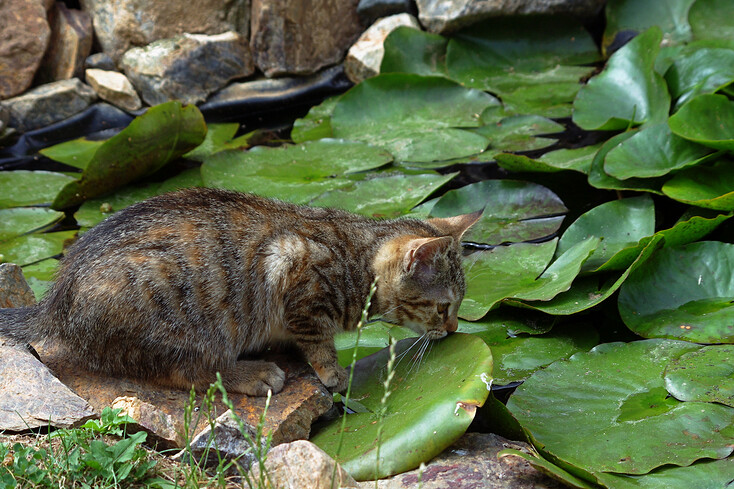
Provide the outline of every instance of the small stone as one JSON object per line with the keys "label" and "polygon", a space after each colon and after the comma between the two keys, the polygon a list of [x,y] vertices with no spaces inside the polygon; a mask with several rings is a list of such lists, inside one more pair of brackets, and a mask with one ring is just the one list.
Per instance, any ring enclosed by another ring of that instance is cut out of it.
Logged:
{"label": "small stone", "polygon": [[93,89],[76,78],[54,82],[39,86],[20,96],[5,100],[1,103],[10,111],[10,126],[24,132],[42,127],[65,119],[86,109],[97,97]]}
{"label": "small stone", "polygon": [[7,0],[0,3],[0,100],[12,97],[25,91],[31,84],[48,45],[51,31],[46,18],[46,10],[43,4],[37,0]]}
{"label": "small stone", "polygon": [[20,266],[10,263],[4,263],[0,265],[0,308],[22,307],[34,305],[36,301],[34,294],[24,277]]}
{"label": "small stone", "polygon": [[251,44],[256,66],[268,77],[292,74],[304,75],[314,73],[324,67],[340,62],[348,48],[360,34],[362,29],[356,10],[358,0],[303,0],[296,2],[289,0],[252,0],[252,23]]}
{"label": "small stone", "polygon": [[413,1],[407,0],[360,0],[357,9],[358,14],[363,24],[369,25],[378,19],[401,13],[417,14]]}
{"label": "small stone", "polygon": [[252,57],[248,45],[242,37],[233,31],[211,36],[187,34],[170,39],[159,40],[143,48],[133,48],[126,52],[122,58],[121,65],[129,79],[141,94],[146,103],[154,105],[173,100],[179,100],[187,104],[194,104],[204,101],[209,94],[223,87],[232,79],[246,77],[254,72]]}
{"label": "small stone", "polygon": [[[280,445],[270,450],[264,463],[267,474],[265,487],[272,489],[317,489],[350,488],[359,487],[355,480],[335,461],[321,449],[309,441],[299,440],[289,443]],[[259,466],[254,466],[250,473],[249,480],[258,481],[260,477],[260,471]],[[335,464],[337,477],[336,481],[332,480]]]}
{"label": "small stone", "polygon": [[115,71],[116,69],[115,63],[110,56],[104,53],[96,53],[87,57],[84,65],[85,69],[89,69],[93,68],[108,71]]}
{"label": "small stone", "polygon": [[132,111],[142,108],[142,103],[134,88],[126,76],[121,73],[113,71],[107,71],[93,68],[86,70],[85,74],[87,83],[92,87],[100,98],[127,111]]}
{"label": "small stone", "polygon": [[51,28],[51,39],[37,76],[37,82],[43,83],[68,79],[81,76],[85,59],[91,53],[93,33],[92,20],[88,13],[78,10],[68,9],[63,2],[57,2],[49,14],[49,21]]}
{"label": "small stone", "polygon": [[117,398],[111,403],[111,407],[117,409],[121,409],[121,414],[124,414],[132,418],[136,421],[136,425],[127,425],[128,432],[144,431],[148,433],[147,441],[155,444],[159,450],[176,448],[182,446],[185,442],[180,432],[177,431],[176,423],[173,417],[162,411],[152,404],[131,396],[123,396]]}
{"label": "small stone", "polygon": [[346,76],[355,84],[378,74],[384,53],[384,40],[392,31],[401,26],[407,26],[420,30],[420,25],[415,17],[407,13],[403,13],[380,19],[366,30],[349,50],[344,63]]}

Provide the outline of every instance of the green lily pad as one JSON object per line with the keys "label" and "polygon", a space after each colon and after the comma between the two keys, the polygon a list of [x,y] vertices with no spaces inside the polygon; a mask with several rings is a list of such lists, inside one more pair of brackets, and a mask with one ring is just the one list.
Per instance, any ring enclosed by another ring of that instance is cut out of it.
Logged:
{"label": "green lily pad", "polygon": [[329,191],[311,200],[310,204],[315,206],[340,208],[371,217],[382,218],[398,217],[408,212],[416,205],[424,200],[436,190],[456,176],[458,173],[443,175],[431,173],[419,174],[406,174],[398,172],[385,174],[377,174],[338,189]]}
{"label": "green lily pad", "polygon": [[73,177],[60,173],[44,171],[35,171],[17,170],[15,171],[0,171],[0,208],[45,204],[52,202],[55,197],[62,188],[70,182],[74,181]]}
{"label": "green lily pad", "polygon": [[589,475],[597,476],[602,473],[645,474],[654,468],[666,465],[688,465],[701,458],[725,458],[732,452],[732,437],[725,432],[734,420],[734,409],[714,403],[686,403],[667,399],[662,372],[672,359],[701,347],[686,342],[657,339],[623,343],[610,343],[599,345],[587,353],[577,353],[567,360],[555,362],[543,370],[536,371],[510,398],[507,407],[532,438],[534,444],[544,455],[549,454],[563,469],[592,481]]}
{"label": "green lily pad", "polygon": [[599,482],[612,489],[661,489],[682,488],[713,489],[725,488],[731,485],[731,481],[734,480],[734,458],[730,457],[722,460],[700,460],[689,466],[682,467],[678,466],[671,466],[661,467],[643,475],[636,475],[605,473],[596,474]]}
{"label": "green lily pad", "polygon": [[380,68],[380,73],[389,73],[393,72],[410,73],[426,76],[445,75],[447,70],[445,65],[446,49],[449,40],[444,37],[407,26],[401,26],[390,32],[384,42],[384,53]]}
{"label": "green lily pad", "polygon": [[675,200],[704,208],[727,211],[734,210],[734,164],[729,160],[722,160],[711,166],[701,166],[680,172],[662,186],[663,194]]}
{"label": "green lily pad", "polygon": [[193,105],[182,107],[181,102],[168,102],[151,108],[144,114],[134,119],[125,129],[100,145],[79,179],[68,184],[59,192],[51,207],[55,209],[63,209],[82,203],[87,199],[103,195],[160,169],[167,163],[179,157],[199,145],[205,139],[206,127],[201,112]]}
{"label": "green lily pad", "polygon": [[533,172],[552,173],[567,170],[577,171],[588,175],[594,157],[601,147],[601,143],[572,149],[561,149],[548,152],[544,154],[539,158],[535,159],[522,155],[518,155],[507,153],[501,153],[495,156],[499,166],[507,170],[517,172]]}
{"label": "green lily pad", "polygon": [[734,125],[734,104],[725,95],[709,94],[704,94],[691,99],[678,110],[669,120],[669,125],[672,132],[681,137],[714,148],[728,150],[734,150],[734,135],[731,130]]}
{"label": "green lily pad", "polygon": [[564,126],[544,117],[536,115],[516,115],[505,118],[494,124],[489,124],[476,129],[475,132],[487,138],[493,148],[497,148],[503,151],[529,151],[543,148],[556,143],[556,139],[538,137],[537,134],[544,134],[559,133],[565,130]]}
{"label": "green lily pad", "polygon": [[63,212],[58,212],[47,208],[35,207],[17,207],[19,208],[0,209],[0,241],[4,241],[17,236],[41,229],[61,220],[64,216]]}
{"label": "green lily pad", "polygon": [[645,178],[662,176],[672,171],[696,165],[709,159],[712,152],[710,148],[689,141],[672,133],[666,122],[646,126],[629,138],[615,146],[606,156],[604,160],[604,170],[608,175],[621,180],[634,177]]}
{"label": "green lily pad", "polygon": [[389,73],[370,78],[359,84],[343,95],[335,107],[331,120],[334,136],[342,138],[363,141],[385,148],[401,161],[438,161],[481,153],[489,142],[480,135],[460,129],[480,126],[480,114],[490,105],[499,105],[499,101],[487,93],[463,87],[442,77],[425,77],[411,74]]}
{"label": "green lily pad", "polygon": [[529,464],[538,471],[547,475],[552,478],[561,482],[568,487],[580,489],[595,489],[599,487],[573,475],[547,460],[541,457],[515,449],[505,449],[498,452],[498,459],[501,460],[505,458],[520,458]]}
{"label": "green lily pad", "polygon": [[200,145],[182,156],[185,158],[204,162],[207,157],[224,150],[229,149],[242,149],[250,146],[248,142],[253,133],[248,133],[236,138],[234,136],[239,128],[239,123],[220,123],[208,125],[205,139]]}
{"label": "green lily pad", "polygon": [[42,149],[38,152],[49,158],[79,169],[84,170],[93,158],[96,152],[106,140],[89,140],[85,138],[80,138],[61,143]]}
{"label": "green lily pad", "polygon": [[535,371],[548,365],[559,359],[566,358],[579,351],[588,351],[598,343],[599,335],[593,327],[576,324],[555,327],[551,332],[539,335],[519,335],[511,333],[514,321],[505,314],[490,314],[479,322],[459,321],[459,332],[469,333],[478,336],[484,340],[490,348],[493,358],[492,378],[495,384],[504,385],[519,381],[523,381]]}
{"label": "green lily pad", "polygon": [[706,39],[734,39],[734,6],[729,0],[698,0],[690,7],[688,18],[695,39],[701,40]]}
{"label": "green lily pad", "polygon": [[464,236],[464,240],[479,243],[497,244],[535,240],[551,235],[559,229],[567,209],[557,195],[545,187],[534,183],[510,180],[485,180],[447,192],[435,203],[430,212],[430,217],[448,217],[473,212],[485,208],[481,219],[471,227]]}
{"label": "green lily pad", "polygon": [[635,270],[620,288],[619,309],[622,319],[631,330],[644,337],[676,338],[705,343],[729,343],[734,342],[734,286],[731,279],[734,266],[734,245],[714,241],[708,242],[703,241],[673,248],[665,248]]}
{"label": "green lily pad", "polygon": [[35,296],[37,301],[40,301],[53,283],[54,277],[59,264],[59,260],[51,258],[22,267],[24,276]]}
{"label": "green lily pad", "polygon": [[347,367],[351,364],[355,347],[357,347],[357,360],[377,352],[389,346],[391,338],[398,340],[419,336],[414,332],[407,328],[382,322],[376,322],[364,326],[359,335],[359,342],[357,345],[357,331],[342,332],[337,334],[334,339],[339,363],[342,367]]}
{"label": "green lily pad", "polygon": [[[589,74],[584,67],[564,70],[570,81],[549,82],[545,84],[536,84],[520,85],[513,88],[501,88],[498,92],[501,96],[503,103],[509,108],[519,113],[532,114],[555,119],[571,117],[573,109],[572,103],[581,87],[579,80]],[[562,68],[558,67],[542,73],[544,77],[554,78],[554,72]],[[497,81],[498,86],[505,85]]]}
{"label": "green lily pad", "polygon": [[20,266],[31,264],[61,254],[64,247],[72,242],[77,232],[73,230],[50,233],[36,234],[29,234],[13,238],[0,244],[0,254],[2,258],[0,261],[8,263],[14,263]]}
{"label": "green lily pad", "polygon": [[560,255],[577,243],[593,236],[603,239],[591,256],[584,264],[582,270],[587,271],[596,269],[604,264],[619,251],[631,245],[636,245],[641,238],[652,235],[655,230],[655,211],[652,199],[648,195],[612,201],[601,204],[582,215],[567,228],[560,240],[555,255]]}
{"label": "green lily pad", "polygon": [[670,105],[670,99],[665,81],[654,69],[655,58],[663,35],[658,27],[652,27],[621,48],[610,57],[604,70],[598,75],[593,77],[578,93],[574,102],[573,122],[583,129],[592,130],[621,130],[633,125],[647,123],[664,122],[667,118]]}
{"label": "green lily pad", "polygon": [[[355,376],[352,386],[352,398],[367,408],[369,412],[349,414],[346,419],[346,428],[341,432],[342,419],[336,419],[320,429],[310,440],[334,458],[357,480],[370,480],[410,470],[431,459],[458,439],[465,431],[474,417],[476,409],[484,403],[488,395],[492,365],[490,350],[482,340],[472,335],[454,334],[434,343],[431,348],[420,360],[402,361],[397,365],[383,419],[379,466],[379,471],[375,474],[377,433],[379,421],[380,403],[384,390],[383,384],[389,353],[385,350],[360,360],[356,365]],[[395,351],[398,355],[412,346],[414,340],[408,339],[397,343]],[[341,452],[337,453],[340,435],[344,437]],[[418,367],[411,362],[420,362]]]}
{"label": "green lily pad", "polygon": [[713,93],[734,82],[734,50],[722,48],[700,48],[677,57],[665,74],[665,78],[668,84],[671,94],[676,101],[676,108],[700,94]]}
{"label": "green lily pad", "polygon": [[734,345],[713,345],[704,347],[699,350],[687,353],[673,360],[665,370],[665,386],[669,393],[680,401],[715,402],[734,407]]}
{"label": "green lily pad", "polygon": [[605,142],[594,157],[588,175],[588,181],[591,186],[602,189],[623,190],[637,190],[660,194],[664,179],[660,178],[629,178],[625,180],[619,180],[607,174],[604,170],[604,162],[608,153],[619,144],[635,135],[638,131],[629,131],[615,135]]}
{"label": "green lily pad", "polygon": [[307,115],[294,121],[293,128],[291,132],[291,138],[295,143],[299,143],[333,137],[333,132],[331,126],[331,116],[336,105],[341,95],[325,99],[322,103],[311,108]]}

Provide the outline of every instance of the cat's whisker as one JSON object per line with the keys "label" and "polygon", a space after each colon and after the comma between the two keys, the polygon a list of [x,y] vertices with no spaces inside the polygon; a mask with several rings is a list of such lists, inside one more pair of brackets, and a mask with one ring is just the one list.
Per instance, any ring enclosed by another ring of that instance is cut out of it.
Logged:
{"label": "cat's whisker", "polygon": [[416,339],[411,345],[411,346],[404,351],[399,355],[397,357],[395,367],[396,368],[402,360],[415,346],[417,344],[426,336],[426,332],[425,334],[421,336]]}
{"label": "cat's whisker", "polygon": [[426,336],[420,346],[416,355],[414,355],[412,364],[408,372],[408,376],[416,367],[419,367],[421,360],[430,341]]}

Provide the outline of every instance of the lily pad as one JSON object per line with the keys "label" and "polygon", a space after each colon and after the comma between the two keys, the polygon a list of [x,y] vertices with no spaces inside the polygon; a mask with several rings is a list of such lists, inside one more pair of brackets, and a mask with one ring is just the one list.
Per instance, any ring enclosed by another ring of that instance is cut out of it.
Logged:
{"label": "lily pad", "polygon": [[30,234],[16,237],[0,244],[0,254],[2,258],[1,262],[14,263],[20,266],[24,266],[30,264],[61,254],[64,247],[72,242],[77,232],[72,230],[51,233],[35,234]]}
{"label": "lily pad", "polygon": [[480,126],[480,114],[490,105],[499,105],[499,101],[490,95],[481,91],[466,88],[442,77],[425,77],[411,74],[390,73],[371,78],[359,84],[343,95],[335,107],[331,120],[334,136],[342,138],[363,141],[385,148],[401,161],[438,161],[481,153],[489,142],[480,135],[460,129]]}
{"label": "lily pad", "polygon": [[253,133],[248,133],[236,138],[234,136],[241,125],[237,123],[219,123],[208,125],[205,139],[200,145],[182,156],[185,158],[200,161],[204,161],[208,157],[218,152],[228,149],[239,149],[249,147],[248,141]]}
{"label": "lily pad", "polygon": [[52,202],[61,189],[70,182],[74,181],[74,177],[60,173],[44,171],[35,171],[18,170],[14,171],[0,171],[0,208],[45,204]]}
{"label": "lily pad", "polygon": [[19,208],[0,209],[0,241],[4,241],[17,236],[41,229],[61,220],[65,214],[47,208],[37,207],[17,207]]}
{"label": "lily pad", "polygon": [[[667,399],[662,373],[670,360],[701,347],[686,342],[657,339],[623,343],[610,343],[599,345],[587,353],[579,353],[566,360],[558,361],[532,375],[509,399],[508,408],[532,438],[535,446],[558,461],[562,468],[582,477],[604,473],[645,474],[654,468],[666,465],[688,465],[699,459],[727,457],[733,449],[731,435],[727,433],[734,419],[734,409],[714,403],[690,403]],[[672,450],[660,449],[667,446],[676,448]]]}
{"label": "lily pad", "polygon": [[503,151],[529,151],[543,148],[556,143],[557,139],[538,137],[537,134],[546,134],[559,133],[565,130],[564,126],[544,117],[536,115],[516,115],[505,118],[494,124],[489,124],[476,129],[475,132],[487,138],[493,148],[501,149]]}
{"label": "lily pad", "polygon": [[699,40],[708,39],[734,39],[734,4],[727,0],[698,0],[690,7],[688,18],[693,32],[694,38]]}
{"label": "lily pad", "polygon": [[[333,457],[357,480],[371,480],[410,470],[431,459],[458,439],[465,431],[474,417],[475,411],[487,399],[492,363],[490,350],[482,340],[472,335],[453,334],[438,342],[424,355],[418,367],[405,360],[396,366],[384,417],[379,421],[380,403],[384,390],[383,384],[389,353],[385,350],[360,360],[356,365],[354,381],[352,385],[352,398],[367,408],[368,412],[347,415],[345,430],[341,432],[341,418],[330,422],[311,437],[311,441]],[[379,471],[375,474],[377,430],[380,423],[382,428],[379,465]],[[398,343],[395,350],[398,355],[411,346],[415,340],[407,339]],[[341,452],[337,453],[340,436],[344,438]]]}
{"label": "lily pad", "polygon": [[325,99],[322,103],[311,108],[305,117],[294,120],[293,128],[291,132],[291,139],[296,143],[301,143],[307,141],[313,141],[325,138],[333,138],[333,132],[331,126],[331,116],[340,96],[340,95]]}
{"label": "lily pad", "polygon": [[726,96],[714,94],[703,94],[692,99],[682,106],[674,115],[670,117],[669,124],[673,133],[683,138],[714,148],[728,150],[734,150],[734,135],[731,131],[731,127],[734,127],[734,102],[730,101]]}
{"label": "lily pad", "polygon": [[602,189],[625,190],[636,190],[661,194],[660,189],[665,181],[661,178],[629,178],[625,180],[619,180],[607,174],[604,170],[604,162],[608,153],[618,145],[624,141],[632,137],[638,131],[629,131],[615,135],[605,142],[594,157],[588,175],[588,181],[591,186]]}
{"label": "lily pad", "polygon": [[334,338],[339,364],[344,367],[348,367],[351,364],[355,347],[357,347],[357,360],[377,352],[389,346],[392,337],[399,341],[406,338],[416,337],[418,335],[410,329],[382,322],[376,322],[364,326],[359,335],[360,339],[358,345],[356,341],[357,337],[357,332],[353,331],[338,333]]}
{"label": "lily pad", "polygon": [[621,130],[633,125],[647,123],[664,122],[667,118],[670,105],[670,99],[665,81],[654,69],[655,58],[663,35],[658,27],[652,27],[621,48],[610,57],[604,70],[598,75],[590,79],[586,86],[582,87],[574,102],[573,122],[583,129],[592,130]]}
{"label": "lily pad", "polygon": [[447,70],[445,65],[446,51],[448,41],[445,37],[406,26],[401,26],[391,31],[384,42],[384,53],[380,68],[380,73],[389,73],[394,72],[418,74],[425,76],[446,75]]}
{"label": "lily pad", "polygon": [[566,170],[571,170],[583,173],[588,174],[594,157],[601,147],[601,143],[572,149],[561,149],[548,152],[544,154],[539,158],[535,159],[522,155],[503,153],[496,155],[495,158],[500,166],[510,171],[521,172],[534,172],[551,173]]}
{"label": "lily pad", "polygon": [[562,482],[568,487],[580,489],[595,489],[599,487],[575,476],[547,460],[541,457],[515,449],[505,449],[498,452],[498,459],[510,458],[517,457],[522,459],[528,463],[534,468],[540,472],[545,474],[554,479]]}
{"label": "lily pad", "polygon": [[27,265],[22,268],[24,276],[35,296],[37,301],[40,301],[52,284],[59,264],[59,259],[50,258],[30,265]]}
{"label": "lily pad", "polygon": [[699,164],[711,157],[712,149],[689,141],[672,133],[668,124],[665,122],[646,126],[629,138],[614,147],[606,156],[604,162],[604,170],[608,175],[621,180],[633,177],[646,178],[662,176],[672,171]]}
{"label": "lily pad", "polygon": [[665,385],[668,392],[680,401],[715,402],[734,407],[734,345],[712,345],[685,354],[673,360],[665,370]]}
{"label": "lily pad", "polygon": [[[519,113],[537,115],[555,119],[571,117],[573,109],[572,103],[581,86],[580,79],[589,74],[587,69],[581,68],[566,69],[564,74],[571,80],[551,82],[543,84],[537,84],[519,85],[513,88],[501,88],[499,92],[503,102],[507,107]],[[558,67],[542,73],[544,77],[554,78],[554,72],[562,68]]]}
{"label": "lily pad", "polygon": [[734,266],[734,245],[712,241],[705,241],[672,248],[664,248],[634,271],[620,288],[619,309],[622,319],[631,330],[644,337],[676,338],[705,343],[734,343],[734,283],[732,279]]}
{"label": "lily pad", "polygon": [[448,217],[473,212],[485,208],[480,220],[471,227],[464,236],[464,240],[479,243],[497,244],[535,240],[549,236],[556,232],[560,226],[567,210],[557,195],[547,188],[534,183],[510,180],[486,180],[446,192],[434,205],[430,212],[431,217]]}
{"label": "lily pad", "polygon": [[734,210],[734,163],[730,160],[726,159],[717,162],[711,166],[699,166],[680,172],[662,186],[662,193],[675,200],[704,208],[727,211]]}
{"label": "lily pad", "polygon": [[51,159],[82,170],[86,168],[96,152],[106,140],[89,140],[85,138],[79,138],[77,139],[61,143],[40,150],[39,153]]}
{"label": "lily pad", "polygon": [[144,114],[134,119],[125,129],[100,145],[79,179],[68,184],[60,191],[52,205],[54,209],[63,209],[82,203],[87,199],[103,195],[160,169],[167,163],[179,157],[199,145],[205,139],[206,127],[201,112],[193,105],[182,107],[181,102],[168,102],[151,108]]}
{"label": "lily pad", "polygon": [[681,106],[689,100],[700,94],[713,93],[734,82],[734,50],[722,48],[701,48],[678,56],[665,74],[665,78],[668,84],[671,94],[676,101],[676,107]]}
{"label": "lily pad", "polygon": [[606,473],[597,474],[600,483],[614,489],[660,489],[683,488],[710,489],[717,489],[729,487],[734,479],[734,458],[730,457],[722,460],[700,460],[689,466],[682,467],[678,466],[661,467],[643,475],[634,475]]}

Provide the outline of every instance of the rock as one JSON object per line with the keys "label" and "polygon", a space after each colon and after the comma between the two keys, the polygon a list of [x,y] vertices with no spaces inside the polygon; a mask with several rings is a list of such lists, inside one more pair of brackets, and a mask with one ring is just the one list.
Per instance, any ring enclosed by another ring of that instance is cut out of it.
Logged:
{"label": "rock", "polygon": [[[309,441],[301,440],[280,445],[270,450],[264,465],[268,476],[265,482],[264,488],[275,489],[315,489],[352,488],[359,487],[352,477],[337,464],[331,457],[318,447]],[[249,477],[251,481],[258,481],[260,477],[259,466],[254,466]],[[337,482],[332,480],[335,464],[337,468]]]}
{"label": "rock", "polygon": [[127,111],[132,111],[142,108],[142,103],[134,88],[126,76],[121,73],[114,71],[107,71],[93,68],[86,70],[85,74],[87,83],[92,87],[100,98]]}
{"label": "rock", "polygon": [[69,79],[73,77],[81,77],[85,59],[91,53],[93,34],[92,21],[88,13],[78,10],[69,10],[63,2],[57,2],[55,6],[49,13],[49,21],[51,28],[51,36],[49,45],[38,72],[37,81],[43,83],[60,80]]}
{"label": "rock", "polygon": [[358,0],[303,0],[296,2],[289,0],[252,0],[252,21],[251,46],[257,67],[268,77],[291,74],[311,74],[326,66],[339,63],[348,48],[360,34],[362,30],[356,10]]}
{"label": "rock", "polygon": [[439,34],[454,31],[462,27],[489,17],[535,14],[560,14],[584,17],[595,15],[605,5],[605,0],[455,0],[451,1],[441,0],[417,0],[420,21],[428,31]]}
{"label": "rock", "polygon": [[121,61],[121,65],[129,79],[141,94],[146,103],[153,105],[172,100],[179,100],[188,104],[193,104],[203,101],[211,93],[223,87],[232,79],[245,77],[255,72],[249,48],[243,38],[234,31],[211,36],[187,34],[170,39],[159,40],[143,48],[134,48],[126,52]]}
{"label": "rock", "polygon": [[117,62],[128,49],[137,46],[144,46],[156,40],[170,38],[185,33],[217,34],[229,31],[236,31],[245,39],[249,37],[250,14],[250,0],[201,0],[194,3],[188,0],[117,0],[113,2],[106,0],[80,0],[84,10],[92,14],[95,32],[104,52]]}
{"label": "rock", "polygon": [[[537,471],[526,462],[515,457],[498,459],[497,453],[507,447],[529,452],[530,448],[527,443],[511,441],[494,434],[467,433],[444,452],[429,462],[420,475],[418,469],[378,481],[378,489],[443,489],[449,487],[453,489],[563,489],[564,485]],[[376,487],[374,481],[361,483],[360,488],[369,489]]]}
{"label": "rock", "polygon": [[36,301],[34,294],[25,279],[20,266],[10,263],[4,263],[0,265],[0,308],[21,307],[34,305]]}
{"label": "rock", "polygon": [[10,114],[10,126],[23,132],[42,127],[67,118],[84,110],[97,98],[93,89],[76,78],[72,79],[54,82],[39,86],[20,96],[5,100],[1,103],[7,108]]}
{"label": "rock", "polygon": [[98,69],[108,71],[114,71],[117,69],[115,63],[110,56],[104,53],[96,53],[87,57],[84,65],[85,69]]}
{"label": "rock", "polygon": [[128,432],[134,433],[142,430],[148,433],[147,442],[155,444],[158,450],[176,448],[186,444],[181,432],[177,432],[175,420],[171,416],[160,410],[152,404],[142,401],[136,397],[126,396],[116,398],[111,404],[111,408],[121,409],[121,414],[125,414],[137,421],[135,425],[129,424],[127,428]]}
{"label": "rock", "polygon": [[365,31],[348,51],[344,64],[346,76],[355,84],[378,74],[384,53],[384,41],[388,34],[400,26],[409,26],[420,30],[420,25],[415,17],[407,13],[403,13],[380,19]]}
{"label": "rock", "polygon": [[413,1],[407,0],[360,0],[357,9],[360,19],[364,25],[369,25],[380,18],[402,13],[418,14]]}
{"label": "rock", "polygon": [[[169,416],[175,432],[185,433],[184,412],[189,399],[189,391],[165,388],[151,383],[123,378],[113,378],[82,370],[74,361],[73,355],[64,354],[63,350],[44,345],[38,348],[40,356],[59,379],[87,401],[99,412],[120,396],[136,397],[139,402],[153,405],[158,412]],[[308,438],[312,422],[332,406],[332,396],[318,379],[312,368],[302,361],[296,361],[278,356],[273,359],[286,373],[286,384],[283,390],[272,397],[265,424],[265,431],[272,434],[272,445],[289,442],[298,439]],[[266,398],[232,394],[228,398],[233,402],[236,413],[247,423],[256,427],[266,402]],[[206,416],[195,415],[189,430],[190,436],[210,426]],[[213,405],[215,418],[228,409],[217,397]],[[196,393],[195,406],[202,406],[203,393]],[[162,438],[168,435],[158,434]]]}
{"label": "rock", "polygon": [[46,19],[46,11],[42,3],[37,0],[6,0],[0,2],[0,59],[0,100],[12,97],[23,92],[30,86],[48,45],[50,34],[50,28]]}

